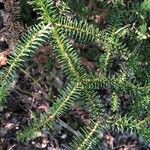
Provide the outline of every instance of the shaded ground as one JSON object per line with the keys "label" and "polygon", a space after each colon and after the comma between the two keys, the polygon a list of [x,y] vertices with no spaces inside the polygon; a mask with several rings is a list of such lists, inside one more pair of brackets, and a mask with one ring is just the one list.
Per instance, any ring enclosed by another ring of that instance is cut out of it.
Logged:
{"label": "shaded ground", "polygon": [[[25,68],[18,71],[18,75],[17,79],[14,83],[13,88],[8,97],[5,106],[0,106],[0,150],[36,150],[40,149],[51,150],[58,150],[68,148],[69,150],[69,144],[74,136],[80,136],[78,129],[88,122],[89,117],[88,113],[79,106],[74,106],[67,112],[68,116],[65,116],[59,120],[57,122],[54,126],[54,130],[51,132],[45,129],[44,132],[40,133],[39,137],[33,140],[31,140],[23,144],[17,142],[15,138],[16,133],[20,130],[25,126],[29,125],[30,121],[34,118],[36,112],[39,115],[44,112],[47,112],[48,109],[52,104],[58,94],[59,91],[65,83],[65,77],[62,71],[61,72],[61,67],[53,57],[52,48],[46,45],[41,48],[31,61],[26,64]],[[3,63],[1,60],[1,67],[7,63],[7,54],[2,53],[12,49],[22,33],[25,32],[25,28],[18,23],[15,19],[14,15],[15,15],[13,8],[13,1],[6,0],[4,6],[1,0],[0,3],[0,48],[1,52],[0,55],[3,56]],[[101,149],[108,150],[106,149],[117,150],[149,150],[134,137],[124,133],[124,135],[110,131],[107,131],[103,136],[103,142],[100,142],[98,149],[101,150]],[[104,102],[106,106],[106,108],[109,107],[109,96],[111,92],[109,89],[104,88],[99,91],[101,98]],[[95,64],[85,58],[81,58],[81,63],[85,65],[88,70],[95,70]],[[122,103],[122,109],[124,110],[128,107],[128,103]],[[129,99],[128,95],[123,95],[122,99],[127,101]],[[47,59],[51,57],[51,60]]]}

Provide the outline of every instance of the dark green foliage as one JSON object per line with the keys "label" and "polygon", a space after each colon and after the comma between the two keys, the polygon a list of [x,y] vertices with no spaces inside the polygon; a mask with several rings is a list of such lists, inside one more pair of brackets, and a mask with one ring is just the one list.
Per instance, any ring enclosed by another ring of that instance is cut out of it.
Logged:
{"label": "dark green foliage", "polygon": [[16,4],[15,9],[16,16],[17,20],[18,20],[25,25],[29,25],[27,26],[35,24],[37,21],[37,13],[34,11],[33,10],[31,6],[29,5],[27,0],[16,0],[15,3]]}
{"label": "dark green foliage", "polygon": [[[31,28],[26,36],[23,37],[19,42],[9,60],[8,66],[1,73],[0,101],[1,103],[5,100],[12,82],[16,76],[17,70],[18,68],[22,67],[28,57],[32,55],[44,42],[48,41],[53,48],[54,54],[58,61],[63,66],[63,70],[67,78],[67,82],[65,88],[60,93],[60,95],[49,109],[47,113],[42,114],[39,118],[35,118],[29,127],[27,127],[17,135],[17,139],[22,142],[36,137],[40,131],[46,128],[52,129],[54,122],[60,117],[74,104],[78,101],[82,107],[84,107],[90,115],[90,123],[83,131],[83,135],[74,139],[71,148],[76,150],[97,149],[97,143],[102,137],[102,133],[106,130],[112,129],[119,132],[127,132],[132,135],[134,134],[148,145],[150,142],[150,131],[149,127],[150,123],[149,111],[150,107],[150,64],[149,53],[148,51],[150,46],[149,39],[149,29],[146,21],[149,8],[145,6],[145,3],[140,3],[132,5],[128,7],[123,5],[120,1],[112,1],[115,3],[108,4],[108,8],[110,11],[107,16],[107,26],[105,29],[101,30],[94,25],[89,25],[88,22],[83,19],[74,19],[69,16],[72,13],[67,5],[61,1],[57,7],[53,0],[33,0],[29,3],[35,8],[39,16],[39,24]],[[79,61],[79,55],[70,42],[70,38],[74,38],[76,42],[95,45],[100,48],[98,66],[99,72],[89,72]],[[103,7],[107,6],[107,2],[103,2]],[[143,24],[147,27],[145,31]],[[137,18],[137,22],[133,21]]]}
{"label": "dark green foliage", "polygon": [[34,26],[30,29],[28,30],[28,34],[23,36],[16,46],[14,50],[12,55],[11,55],[9,60],[8,63],[9,66],[3,70],[0,74],[1,83],[0,92],[0,103],[1,103],[5,100],[6,94],[7,93],[9,88],[15,77],[16,70],[23,65],[27,58],[33,54],[38,47],[40,47],[47,38],[49,36],[49,32],[48,31],[50,28],[50,24],[44,25],[45,24],[41,22],[40,24]]}

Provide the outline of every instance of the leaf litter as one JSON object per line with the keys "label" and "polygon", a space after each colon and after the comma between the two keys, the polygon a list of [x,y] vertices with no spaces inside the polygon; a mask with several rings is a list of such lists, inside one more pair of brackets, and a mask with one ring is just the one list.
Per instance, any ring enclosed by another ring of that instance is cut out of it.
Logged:
{"label": "leaf litter", "polygon": [[[24,127],[30,124],[30,122],[35,116],[35,114],[40,116],[41,113],[47,112],[56,98],[59,92],[65,84],[65,76],[61,70],[61,65],[53,57],[52,48],[46,45],[41,48],[33,58],[34,59],[25,64],[25,68],[19,70],[18,73],[19,74],[17,79],[16,84],[11,92],[8,96],[6,105],[0,107],[0,150],[37,150],[41,149],[46,150],[58,150],[69,149],[69,144],[73,138],[73,136],[81,136],[78,132],[78,128],[84,126],[84,124],[89,123],[89,115],[84,109],[79,106],[73,106],[69,111],[67,116],[64,116],[54,124],[54,131],[50,132],[46,129],[41,133],[39,137],[29,141],[22,144],[16,141],[15,134]],[[22,33],[26,32],[26,28],[18,22],[15,18],[15,13],[14,6],[15,0],[0,0],[0,69],[6,65],[13,48],[14,48],[17,41]],[[99,144],[99,149],[124,150],[145,150],[148,149],[137,140],[137,139],[126,134],[122,135],[118,133],[111,131],[107,132],[103,136],[104,141]],[[83,56],[80,61],[81,65],[82,63],[88,71],[96,71],[96,63],[92,60]],[[93,20],[99,24],[105,24],[105,16],[108,10],[97,10],[103,12],[102,15],[96,16],[91,16],[91,20]],[[108,99],[109,96],[108,89],[101,89],[101,93],[102,99]],[[89,9],[97,8],[92,1],[89,1],[88,5]],[[78,45],[77,47],[81,49],[87,49],[82,45]],[[52,60],[49,63],[49,58]],[[108,100],[106,105],[108,106]],[[75,42],[74,45],[76,47]],[[48,66],[45,64],[49,64]]]}

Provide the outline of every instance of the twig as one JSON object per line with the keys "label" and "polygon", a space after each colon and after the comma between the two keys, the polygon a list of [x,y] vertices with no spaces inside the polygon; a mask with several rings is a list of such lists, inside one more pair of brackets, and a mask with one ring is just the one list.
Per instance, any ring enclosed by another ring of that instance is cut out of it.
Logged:
{"label": "twig", "polygon": [[58,119],[58,123],[65,128],[71,132],[78,137],[82,135],[80,133],[76,131],[67,124],[60,119]]}

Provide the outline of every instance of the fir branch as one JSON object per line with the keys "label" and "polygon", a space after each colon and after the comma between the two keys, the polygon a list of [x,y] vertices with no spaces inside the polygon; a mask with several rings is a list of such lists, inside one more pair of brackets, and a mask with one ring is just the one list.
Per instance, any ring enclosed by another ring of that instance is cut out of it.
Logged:
{"label": "fir branch", "polygon": [[58,11],[56,8],[53,0],[31,0],[30,2],[29,0],[29,5],[30,3],[40,16],[40,18],[38,19],[42,20],[47,23],[50,22],[51,24],[55,23],[58,19],[59,12]]}
{"label": "fir branch", "polygon": [[[133,46],[130,47],[128,43],[124,44],[123,43],[124,38],[130,30],[125,29],[131,25],[122,27],[123,13],[116,18],[120,18],[119,23],[114,18],[115,24],[102,32],[93,25],[90,25],[84,20],[71,19],[67,16],[70,10],[66,5],[62,3],[62,7],[57,6],[53,0],[31,0],[30,2],[40,15],[40,19],[41,23],[30,29],[27,35],[20,40],[8,62],[8,66],[1,73],[0,77],[1,81],[0,94],[0,103],[4,100],[7,94],[8,90],[16,76],[17,69],[23,66],[27,58],[33,54],[37,48],[38,48],[48,39],[53,49],[55,56],[61,64],[65,74],[70,82],[67,85],[65,89],[60,92],[60,94],[47,113],[42,114],[41,116],[34,119],[29,127],[25,128],[23,131],[18,133],[17,138],[19,141],[23,142],[39,135],[40,131],[46,128],[52,128],[54,122],[68,110],[75,102],[77,100],[81,97],[83,101],[81,103],[90,113],[90,119],[94,120],[90,126],[83,131],[83,135],[75,139],[71,148],[77,150],[94,149],[99,137],[99,135],[105,128],[105,130],[114,128],[121,132],[126,132],[135,133],[146,141],[149,142],[150,133],[148,128],[150,119],[149,116],[150,97],[149,82],[149,75],[146,68],[145,72],[147,79],[143,80],[148,82],[142,82],[142,84],[135,84],[130,76],[132,72],[134,73],[139,68],[140,56],[135,54],[138,51],[132,51]],[[80,63],[78,53],[73,48],[70,42],[67,38],[73,38],[78,42],[93,44],[104,46],[107,52],[101,55],[100,60],[100,68],[101,72],[97,75],[93,74],[88,74]],[[103,87],[106,87],[112,89],[110,108],[113,113],[113,117],[111,113],[106,115],[105,120],[101,123],[99,118],[104,115],[103,106],[99,96],[96,90]],[[129,107],[129,111],[124,114],[119,115],[118,110],[120,106],[119,101],[119,97],[124,91],[129,93],[132,97],[133,102],[134,105]],[[119,53],[124,59],[124,65],[119,73],[111,74],[110,67],[112,65],[112,61]],[[126,35],[119,35],[123,30]],[[146,113],[148,114],[143,120],[143,118]],[[119,12],[121,10],[117,7],[116,7]],[[65,11],[65,15],[61,14]],[[132,35],[134,39],[136,35]]]}
{"label": "fir branch", "polygon": [[55,29],[52,32],[52,44],[54,51],[55,54],[59,61],[63,66],[64,71],[67,75],[69,77],[73,79],[75,78],[76,80],[77,78],[78,82],[83,74],[83,70],[84,70],[80,64],[79,63],[78,57],[77,53],[73,50],[73,48],[69,42],[65,37],[59,30]]}
{"label": "fir branch", "polygon": [[[51,22],[53,26],[53,30],[51,32],[52,34],[51,43],[53,47],[54,51],[56,54],[56,56],[59,60],[61,64],[63,64],[64,71],[69,77],[73,76],[77,79],[79,80],[82,73],[83,68],[82,67],[79,63],[77,55],[75,51],[73,51],[73,48],[69,42],[66,38],[64,34],[58,29],[57,28],[57,19],[53,19],[55,18],[59,18],[54,15],[55,13],[57,14],[56,10],[54,6],[53,1],[49,1],[45,0],[42,1],[36,0],[33,2],[36,3],[36,7],[41,10],[41,16],[46,16],[45,18],[41,18],[48,23]],[[49,14],[49,11],[51,11],[53,12]],[[54,9],[54,11],[52,10],[50,9]]]}
{"label": "fir branch", "polygon": [[97,43],[95,44],[100,45],[104,47],[104,49],[106,45],[105,44],[103,41],[103,40],[100,30],[96,27],[92,25],[89,25],[85,20],[81,20],[73,19],[75,20],[69,19],[64,18],[66,17],[59,17],[59,20],[57,24],[55,25],[58,27],[69,37],[75,39],[76,39],[77,42],[82,43],[86,43],[90,44]]}
{"label": "fir branch", "polygon": [[83,94],[83,101],[84,99],[82,107],[83,106],[90,114],[90,118],[94,119],[98,118],[98,117],[103,115],[103,107],[101,103],[100,99],[97,95],[97,93],[92,90],[90,92],[86,87],[85,85],[84,88],[82,92]]}
{"label": "fir branch", "polygon": [[15,75],[16,70],[23,65],[26,60],[26,58],[32,55],[35,51],[37,49],[43,44],[48,37],[49,36],[50,24],[44,25],[45,24],[41,22],[39,25],[36,25],[29,29],[27,34],[23,36],[21,40],[18,43],[18,44],[14,50],[14,51],[9,60],[8,61],[9,67],[4,69],[3,73],[2,71],[0,79],[1,77],[0,98],[0,104],[3,102],[6,96],[5,93],[9,92],[8,91],[8,85],[12,82]]}
{"label": "fir branch", "polygon": [[72,150],[82,150],[89,149],[93,150],[92,149],[95,145],[97,142],[98,135],[99,135],[101,131],[100,125],[100,121],[99,119],[95,122],[91,123],[91,125],[89,125],[89,129],[87,129],[83,130],[83,132],[82,136],[75,138],[72,145]]}
{"label": "fir branch", "polygon": [[56,6],[58,9],[60,16],[64,16],[70,18],[73,14],[72,10],[70,9],[66,3],[61,0],[57,1],[59,2],[56,2]]}
{"label": "fir branch", "polygon": [[18,141],[25,142],[23,141],[29,140],[33,138],[37,137],[40,131],[41,130],[47,127],[50,128],[52,127],[54,121],[58,118],[63,115],[66,110],[70,107],[74,100],[79,98],[80,96],[80,92],[79,92],[80,87],[78,82],[76,83],[72,83],[68,84],[65,90],[61,91],[59,98],[58,97],[56,101],[53,105],[48,111],[47,113],[43,114],[42,114],[40,118],[36,118],[29,127],[25,128],[22,132],[18,133],[17,137]]}
{"label": "fir branch", "polygon": [[150,138],[149,140],[150,135],[150,131],[148,125],[147,127],[143,125],[145,124],[145,123],[150,121],[150,117],[149,116],[145,119],[141,121],[140,121],[137,119],[133,119],[132,117],[128,117],[126,116],[122,117],[118,115],[119,116],[111,117],[111,121],[110,122],[107,120],[109,122],[107,122],[109,126],[115,130],[116,128],[117,130],[118,131],[122,133],[125,132],[129,132],[131,134],[135,133],[137,136],[143,138],[144,141],[149,142],[150,142]]}

